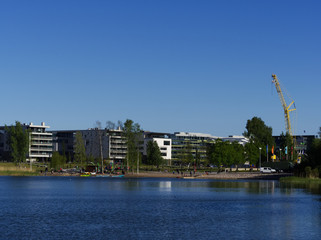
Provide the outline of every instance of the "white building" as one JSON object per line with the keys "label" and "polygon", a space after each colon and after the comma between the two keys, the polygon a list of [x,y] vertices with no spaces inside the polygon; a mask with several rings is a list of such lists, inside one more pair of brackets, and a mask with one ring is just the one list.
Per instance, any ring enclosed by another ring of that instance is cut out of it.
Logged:
{"label": "white building", "polygon": [[160,150],[161,154],[167,165],[171,165],[172,153],[172,141],[169,137],[170,134],[166,133],[145,132],[144,132],[144,142],[143,155],[147,156],[147,143],[150,141],[154,141],[157,143]]}
{"label": "white building", "polygon": [[176,132],[170,136],[172,140],[172,159],[174,164],[181,164],[185,157],[187,152],[191,153],[196,161],[200,161],[197,163],[199,164],[207,158],[206,149],[207,144],[213,143],[215,139],[219,138],[208,134],[203,133],[181,132]]}
{"label": "white building", "polygon": [[235,141],[244,146],[245,144],[249,142],[249,139],[247,137],[241,136],[229,135],[231,136],[219,138],[223,141],[235,142]]}
{"label": "white building", "polygon": [[48,161],[48,159],[52,157],[52,133],[46,131],[47,128],[51,128],[48,125],[47,127],[43,121],[40,125],[35,125],[32,123],[28,124],[30,125],[25,124],[21,125],[24,126],[22,127],[30,131],[29,145],[29,149],[28,153],[27,160],[32,161],[40,160],[41,161]]}

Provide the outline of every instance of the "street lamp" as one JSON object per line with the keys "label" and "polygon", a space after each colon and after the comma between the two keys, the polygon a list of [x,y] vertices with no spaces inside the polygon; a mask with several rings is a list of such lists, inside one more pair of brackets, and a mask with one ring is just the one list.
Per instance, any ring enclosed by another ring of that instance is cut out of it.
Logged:
{"label": "street lamp", "polygon": [[281,161],[281,153],[282,149],[280,147],[279,151],[280,149],[280,157],[279,161]]}
{"label": "street lamp", "polygon": [[259,147],[260,152],[259,165],[259,169],[261,169],[261,149],[263,148]]}

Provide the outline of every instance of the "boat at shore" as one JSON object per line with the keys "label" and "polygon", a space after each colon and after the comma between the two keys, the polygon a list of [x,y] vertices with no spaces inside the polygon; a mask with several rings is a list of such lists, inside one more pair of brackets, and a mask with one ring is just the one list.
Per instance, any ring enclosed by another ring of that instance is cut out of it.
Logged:
{"label": "boat at shore", "polygon": [[112,175],[108,174],[104,175],[100,174],[95,176],[98,177],[107,177],[118,178],[122,178],[126,175]]}
{"label": "boat at shore", "polygon": [[81,173],[80,176],[81,177],[89,177],[92,175],[90,173],[86,172],[85,173]]}

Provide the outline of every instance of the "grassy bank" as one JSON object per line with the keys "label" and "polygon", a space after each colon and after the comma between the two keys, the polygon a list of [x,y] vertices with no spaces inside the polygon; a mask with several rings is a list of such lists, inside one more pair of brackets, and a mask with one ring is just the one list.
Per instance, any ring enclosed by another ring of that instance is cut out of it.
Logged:
{"label": "grassy bank", "polygon": [[39,175],[39,171],[37,167],[33,167],[31,170],[29,164],[22,164],[19,166],[13,163],[0,163],[0,176],[34,176]]}
{"label": "grassy bank", "polygon": [[291,183],[304,183],[302,184],[309,183],[317,183],[321,184],[321,179],[319,178],[306,178],[296,177],[290,176],[292,177],[284,177],[280,178],[280,182]]}
{"label": "grassy bank", "polygon": [[0,170],[0,176],[37,176],[39,175],[38,172],[22,171],[14,171],[10,170],[4,171]]}

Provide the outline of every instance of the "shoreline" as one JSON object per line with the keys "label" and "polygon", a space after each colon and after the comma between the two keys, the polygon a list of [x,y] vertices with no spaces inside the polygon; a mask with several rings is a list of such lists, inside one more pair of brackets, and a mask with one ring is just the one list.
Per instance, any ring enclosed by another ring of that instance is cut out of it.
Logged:
{"label": "shoreline", "polygon": [[[214,179],[221,180],[240,180],[244,179],[255,180],[278,180],[282,177],[288,177],[294,175],[291,173],[281,173],[265,174],[257,172],[223,172],[219,173],[213,172],[207,174],[203,173],[197,173],[194,175],[186,174],[188,173],[183,174],[179,174],[175,173],[176,174],[165,172],[142,172],[138,173],[126,173],[124,178],[166,178],[189,179],[209,179],[216,180]],[[80,173],[59,173],[55,172],[55,173],[48,172],[47,174],[43,173],[36,176],[70,177],[80,177]],[[92,178],[96,176],[91,176]],[[108,175],[110,174],[105,174]]]}
{"label": "shoreline", "polygon": [[294,176],[293,175],[292,173],[283,173],[265,174],[257,172],[224,172],[218,173],[214,172],[206,174],[197,174],[193,175],[187,174],[178,174],[158,172],[143,172],[138,174],[136,173],[129,173],[125,174],[126,179],[127,178],[174,178],[185,179],[183,178],[190,179],[207,179],[230,180],[234,180],[250,179],[273,180],[277,180],[282,177]]}

